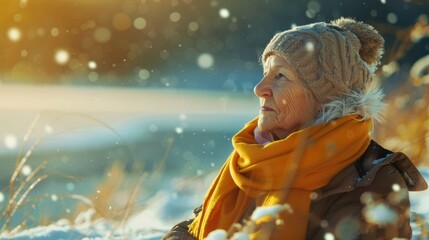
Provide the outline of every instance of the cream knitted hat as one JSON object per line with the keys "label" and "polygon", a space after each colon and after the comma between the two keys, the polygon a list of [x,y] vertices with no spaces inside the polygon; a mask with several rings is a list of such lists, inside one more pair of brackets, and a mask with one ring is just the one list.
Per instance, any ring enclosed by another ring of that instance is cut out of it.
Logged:
{"label": "cream knitted hat", "polygon": [[278,54],[286,58],[301,81],[314,95],[321,104],[326,103],[351,91],[362,90],[372,81],[372,77],[381,58],[383,51],[384,40],[380,34],[371,26],[348,18],[341,18],[328,23],[321,22],[297,27],[277,34],[273,37],[265,49],[262,56],[262,60],[264,63],[268,56],[274,54]]}

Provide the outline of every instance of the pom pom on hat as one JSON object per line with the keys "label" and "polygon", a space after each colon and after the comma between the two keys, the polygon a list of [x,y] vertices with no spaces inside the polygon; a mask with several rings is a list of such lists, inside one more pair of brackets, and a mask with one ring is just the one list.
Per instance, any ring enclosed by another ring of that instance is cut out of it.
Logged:
{"label": "pom pom on hat", "polygon": [[370,25],[366,24],[362,22],[358,22],[352,19],[342,17],[336,20],[332,21],[331,20],[331,24],[345,30],[352,32],[359,40],[361,45],[359,51],[360,58],[369,65],[374,66],[379,65],[383,52],[384,40],[380,34]]}

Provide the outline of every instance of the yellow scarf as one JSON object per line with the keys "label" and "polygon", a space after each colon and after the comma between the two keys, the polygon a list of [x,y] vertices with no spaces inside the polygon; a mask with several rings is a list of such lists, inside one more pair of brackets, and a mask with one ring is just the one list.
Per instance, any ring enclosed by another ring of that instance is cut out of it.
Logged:
{"label": "yellow scarf", "polygon": [[206,194],[202,210],[189,226],[189,232],[198,239],[203,239],[212,231],[216,229],[223,229],[228,230],[233,223],[238,222],[254,199],[257,206],[269,206],[277,204],[287,203],[293,208],[293,213],[280,214],[284,224],[282,228],[271,233],[270,239],[305,239],[310,205],[310,193],[326,185],[336,174],[359,158],[364,153],[370,142],[371,120],[359,120],[357,115],[352,115],[321,125],[312,126],[290,134],[287,138],[269,143],[263,146],[257,143],[254,137],[254,130],[257,126],[258,117],[251,121],[239,132],[232,139],[234,149]]}

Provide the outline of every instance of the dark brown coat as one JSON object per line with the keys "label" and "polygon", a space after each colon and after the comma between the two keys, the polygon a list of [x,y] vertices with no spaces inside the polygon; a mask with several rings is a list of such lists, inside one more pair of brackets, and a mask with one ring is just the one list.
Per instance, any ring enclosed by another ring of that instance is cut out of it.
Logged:
{"label": "dark brown coat", "polygon": [[[410,207],[408,191],[420,191],[427,188],[427,184],[416,168],[404,153],[393,153],[376,144],[373,140],[363,155],[353,164],[347,167],[334,177],[329,184],[312,195],[312,201],[306,239],[325,239],[325,234],[333,234],[336,239],[391,239],[395,237],[406,238],[411,238],[410,216],[409,211]],[[164,236],[163,240],[190,240],[194,239],[188,232],[187,226],[193,221],[189,220],[178,224],[174,227]],[[367,209],[387,209],[397,217],[395,222],[375,223]],[[199,208],[194,212],[198,214]]]}

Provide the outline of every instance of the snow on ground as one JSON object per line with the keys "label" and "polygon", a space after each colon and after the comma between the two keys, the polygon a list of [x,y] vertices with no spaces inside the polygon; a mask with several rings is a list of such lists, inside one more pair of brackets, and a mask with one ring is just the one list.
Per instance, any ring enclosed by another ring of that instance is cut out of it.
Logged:
{"label": "snow on ground", "polygon": [[[209,181],[204,181],[204,183],[199,182],[197,187],[191,184],[185,186],[180,189],[174,188],[160,190],[148,203],[148,207],[136,214],[123,224],[120,224],[103,219],[92,220],[94,210],[88,210],[82,213],[72,222],[62,219],[48,226],[40,226],[25,230],[11,236],[4,233],[0,233],[0,239],[16,240],[33,239],[38,240],[79,239],[125,239],[148,240],[158,240],[176,223],[189,217],[192,210],[201,201],[203,194],[202,188],[206,188]],[[425,219],[429,219],[429,191],[410,193],[412,212],[424,216]],[[429,180],[429,168],[423,168],[419,170],[428,182]],[[417,225],[413,222],[414,238],[416,239],[420,232]],[[212,179],[214,175],[210,175],[206,177]]]}

